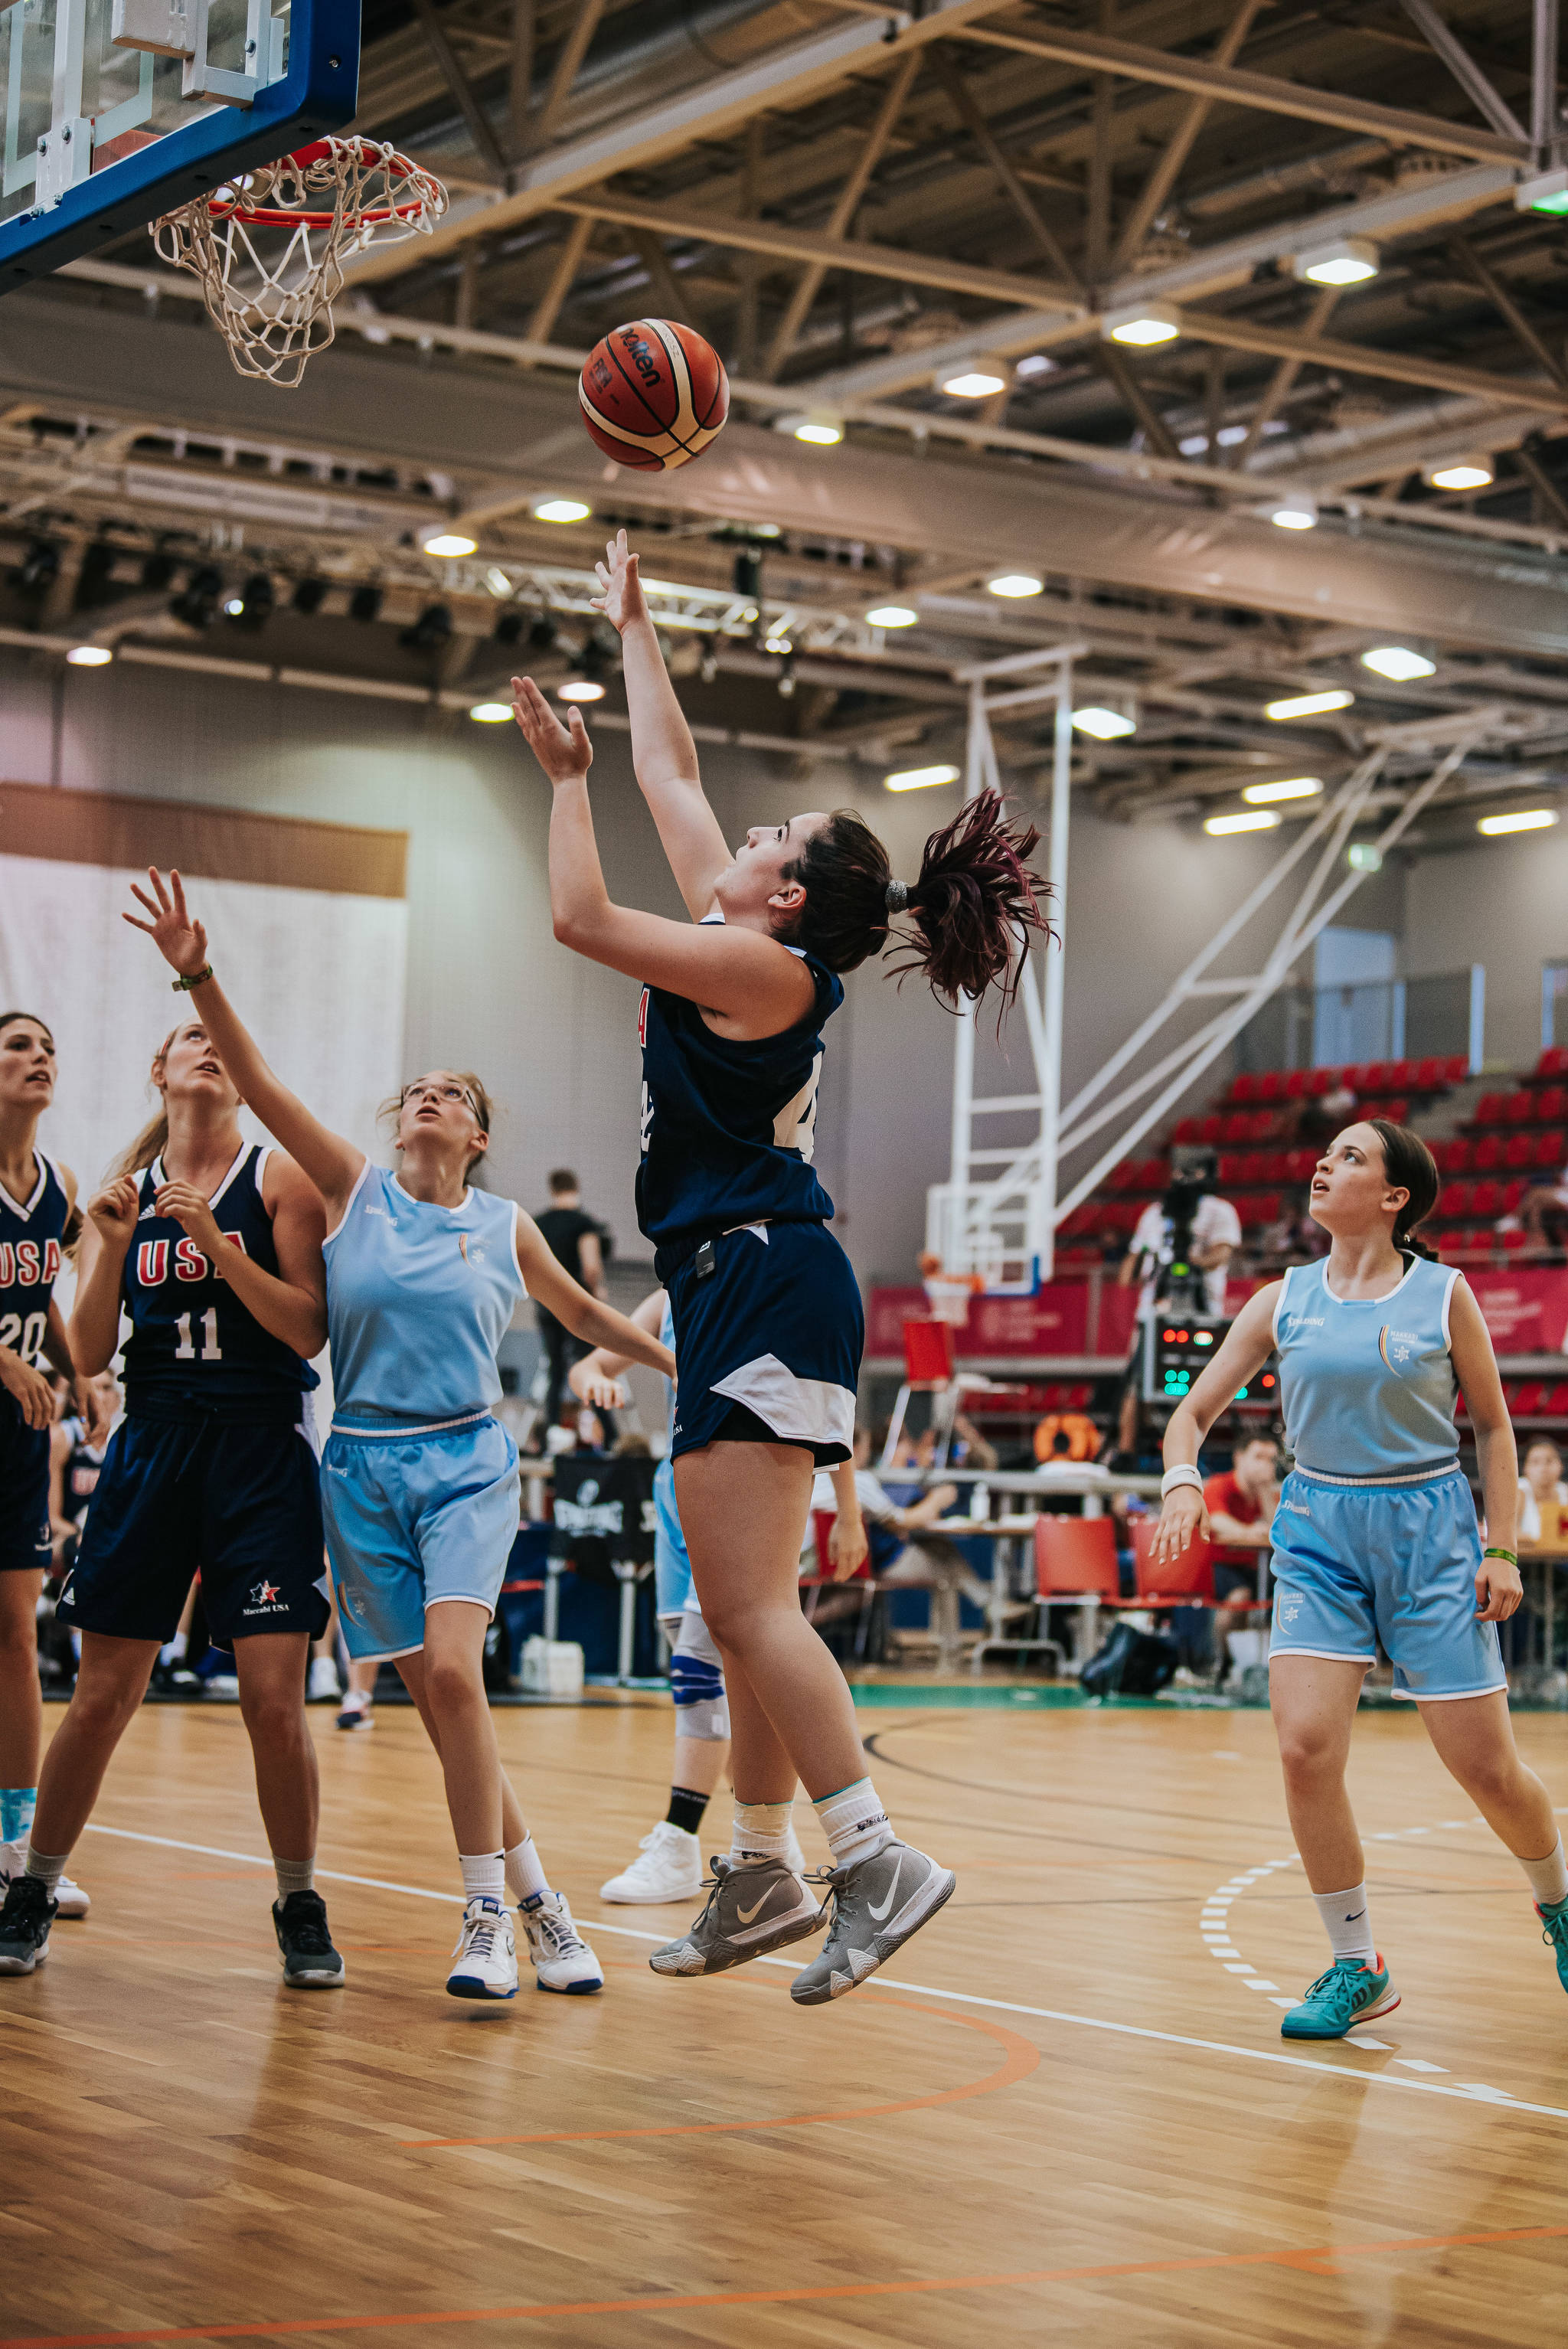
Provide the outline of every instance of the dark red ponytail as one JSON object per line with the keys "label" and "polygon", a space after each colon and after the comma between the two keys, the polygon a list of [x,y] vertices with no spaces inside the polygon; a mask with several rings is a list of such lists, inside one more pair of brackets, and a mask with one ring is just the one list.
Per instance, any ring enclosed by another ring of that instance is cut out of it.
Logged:
{"label": "dark red ponytail", "polygon": [[[998,1024],[1015,999],[1032,930],[1050,940],[1054,934],[1043,908],[1048,885],[1028,864],[1040,838],[1038,828],[1023,818],[1008,819],[999,793],[990,789],[967,801],[952,823],[926,839],[918,879],[906,889],[893,878],[886,848],[855,812],[839,810],[784,871],[805,885],[806,901],[792,939],[837,971],[850,970],[894,942],[905,951],[892,967],[901,977],[920,970],[939,1000],[956,1010],[961,997],[979,998],[995,987],[1001,997]],[[893,927],[900,914],[907,916],[905,927]]]}

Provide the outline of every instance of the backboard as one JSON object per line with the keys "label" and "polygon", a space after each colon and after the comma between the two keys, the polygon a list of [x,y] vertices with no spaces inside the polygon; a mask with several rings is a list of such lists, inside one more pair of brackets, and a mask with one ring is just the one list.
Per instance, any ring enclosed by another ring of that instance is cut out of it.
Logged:
{"label": "backboard", "polygon": [[0,179],[0,293],[47,274],[254,165],[268,162],[348,122],[356,110],[360,37],[360,0],[0,0],[0,106],[5,128]]}

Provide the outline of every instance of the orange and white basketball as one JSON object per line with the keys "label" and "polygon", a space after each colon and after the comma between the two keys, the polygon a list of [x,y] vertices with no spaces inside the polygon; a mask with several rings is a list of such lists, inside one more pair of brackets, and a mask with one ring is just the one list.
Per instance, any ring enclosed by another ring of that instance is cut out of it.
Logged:
{"label": "orange and white basketball", "polygon": [[632,470],[667,470],[683,465],[700,453],[722,429],[728,412],[728,384],[723,364],[709,344],[693,329],[674,321],[644,318],[615,327],[592,351],[580,377],[580,402],[588,433],[601,450]]}

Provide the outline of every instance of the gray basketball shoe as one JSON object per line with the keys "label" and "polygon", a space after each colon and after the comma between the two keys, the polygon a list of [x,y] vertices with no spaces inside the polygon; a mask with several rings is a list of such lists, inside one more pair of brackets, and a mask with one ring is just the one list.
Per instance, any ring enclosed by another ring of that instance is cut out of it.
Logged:
{"label": "gray basketball shoe", "polygon": [[954,1874],[913,1847],[896,1840],[846,1868],[829,1870],[820,1879],[834,1894],[834,1917],[821,1951],[791,1984],[791,1997],[799,2003],[823,2003],[846,1994],[889,1959],[948,1899],[955,1887]]}
{"label": "gray basketball shoe", "polygon": [[672,1976],[714,1974],[807,1936],[820,1925],[823,1910],[804,1882],[780,1859],[771,1858],[738,1865],[720,1857],[713,1859],[707,1902],[686,1934],[655,1951],[648,1961],[655,1972]]}

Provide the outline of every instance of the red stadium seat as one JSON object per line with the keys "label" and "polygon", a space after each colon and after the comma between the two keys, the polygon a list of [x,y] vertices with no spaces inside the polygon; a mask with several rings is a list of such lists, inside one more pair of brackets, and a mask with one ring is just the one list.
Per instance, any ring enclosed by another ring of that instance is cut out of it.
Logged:
{"label": "red stadium seat", "polygon": [[1306,1090],[1309,1098],[1320,1098],[1333,1090],[1337,1080],[1337,1072],[1328,1068],[1320,1068],[1310,1071]]}
{"label": "red stadium seat", "polygon": [[1277,1071],[1268,1072],[1262,1077],[1256,1092],[1252,1098],[1264,1103],[1271,1103],[1278,1101],[1286,1093],[1287,1082],[1284,1073]]}
{"label": "red stadium seat", "polygon": [[1130,1188],[1133,1184],[1137,1163],[1130,1160],[1123,1160],[1111,1169],[1106,1179],[1107,1187],[1118,1192]]}
{"label": "red stadium seat", "polygon": [[1171,1137],[1173,1143],[1180,1145],[1194,1144],[1199,1141],[1202,1122],[1197,1116],[1188,1116],[1180,1120],[1173,1129]]}
{"label": "red stadium seat", "polygon": [[1485,1134],[1474,1144],[1471,1164],[1477,1173],[1488,1173],[1502,1165],[1505,1148],[1504,1139],[1495,1132]]}
{"label": "red stadium seat", "polygon": [[1384,1103],[1381,1113],[1389,1123],[1402,1125],[1408,1122],[1409,1107],[1408,1098],[1400,1095]]}
{"label": "red stadium seat", "polygon": [[1265,1110],[1254,1113],[1248,1121],[1248,1139],[1254,1143],[1266,1142],[1274,1137],[1276,1126],[1276,1118],[1274,1112]]}
{"label": "red stadium seat", "polygon": [[1547,1399],[1544,1407],[1544,1415],[1554,1417],[1568,1417],[1568,1382],[1554,1386]]}
{"label": "red stadium seat", "polygon": [[1543,1415],[1545,1401],[1550,1391],[1543,1383],[1532,1381],[1521,1385],[1511,1406],[1511,1415],[1517,1419],[1526,1419]]}
{"label": "red stadium seat", "polygon": [[1473,1186],[1466,1182],[1450,1182],[1444,1184],[1438,1203],[1438,1213],[1448,1218],[1459,1218],[1470,1214],[1470,1200]]}
{"label": "red stadium seat", "polygon": [[1506,1231],[1500,1235],[1505,1252],[1511,1254],[1516,1253],[1529,1247],[1530,1243],[1529,1235],[1522,1229],[1516,1228]]}
{"label": "red stadium seat", "polygon": [[1449,1139],[1446,1146],[1449,1154],[1446,1163],[1447,1171],[1457,1174],[1470,1171],[1473,1162],[1473,1145],[1467,1137],[1456,1136]]}
{"label": "red stadium seat", "polygon": [[1391,1065],[1390,1081],[1396,1086],[1407,1092],[1417,1088],[1420,1081],[1421,1061],[1404,1058]]}
{"label": "red stadium seat", "polygon": [[1522,1178],[1515,1178],[1504,1186],[1502,1194],[1502,1211],[1506,1214],[1513,1214],[1521,1203],[1528,1187],[1526,1181]]}
{"label": "red stadium seat", "polygon": [[1243,1143],[1251,1139],[1251,1119],[1243,1112],[1232,1112],[1223,1118],[1220,1138],[1224,1144],[1233,1145]]}
{"label": "red stadium seat", "polygon": [[1437,1243],[1440,1257],[1446,1261],[1451,1261],[1464,1251],[1467,1246],[1467,1236],[1461,1229],[1443,1230],[1439,1236]]}
{"label": "red stadium seat", "polygon": [[1521,1090],[1509,1095],[1503,1103],[1502,1115],[1508,1123],[1512,1124],[1529,1122],[1534,1113],[1535,1095],[1529,1090]]}
{"label": "red stadium seat", "polygon": [[1501,1122],[1504,1116],[1505,1096],[1497,1092],[1487,1092],[1481,1096],[1477,1103],[1470,1121],[1471,1126],[1483,1127]]}
{"label": "red stadium seat", "polygon": [[1440,1091],[1445,1085],[1445,1065],[1441,1059],[1433,1056],[1421,1060],[1418,1065],[1414,1078],[1410,1081],[1412,1089],[1426,1093]]}
{"label": "red stadium seat", "polygon": [[1221,1142],[1226,1121],[1216,1113],[1212,1113],[1200,1120],[1196,1140],[1206,1146],[1216,1146]]}
{"label": "red stadium seat", "polygon": [[1504,1148],[1503,1160],[1504,1166],[1511,1170],[1527,1167],[1533,1164],[1534,1153],[1534,1137],[1528,1133],[1518,1133],[1509,1136]]}
{"label": "red stadium seat", "polygon": [[1502,1186],[1495,1181],[1476,1182],[1471,1192],[1470,1213],[1473,1218],[1491,1219],[1501,1212]]}
{"label": "red stadium seat", "polygon": [[1538,1169],[1555,1171],[1568,1160],[1568,1139],[1561,1129],[1536,1135],[1534,1142],[1533,1165]]}
{"label": "red stadium seat", "polygon": [[1542,1050],[1534,1073],[1537,1079],[1568,1078],[1568,1046],[1554,1046]]}
{"label": "red stadium seat", "polygon": [[1283,1087],[1284,1097],[1288,1101],[1294,1102],[1305,1098],[1307,1094],[1310,1072],[1304,1071],[1291,1071],[1284,1081]]}
{"label": "red stadium seat", "polygon": [[1308,1149],[1296,1149],[1284,1154],[1284,1179],[1294,1182],[1309,1182],[1316,1162],[1317,1153]]}
{"label": "red stadium seat", "polygon": [[1455,1054],[1448,1057],[1444,1062],[1444,1079],[1449,1084],[1455,1085],[1464,1082],[1470,1072],[1468,1054]]}
{"label": "red stadium seat", "polygon": [[1035,1557],[1037,1596],[1042,1599],[1092,1599],[1118,1602],[1120,1591],[1114,1520],[1108,1516],[1094,1519],[1043,1514],[1035,1525]]}
{"label": "red stadium seat", "polygon": [[1362,1089],[1369,1092],[1382,1093],[1394,1081],[1392,1070],[1387,1061],[1375,1061],[1365,1065],[1362,1073]]}
{"label": "red stadium seat", "polygon": [[1254,1072],[1240,1072],[1233,1080],[1228,1096],[1230,1102],[1239,1104],[1247,1104],[1259,1098],[1262,1079]]}
{"label": "red stadium seat", "polygon": [[1212,1546],[1196,1536],[1177,1557],[1156,1566],[1150,1555],[1159,1520],[1150,1514],[1130,1520],[1138,1599],[1144,1606],[1213,1604]]}
{"label": "red stadium seat", "polygon": [[1535,1095],[1535,1119],[1541,1123],[1550,1123],[1563,1116],[1568,1110],[1568,1093],[1562,1085],[1553,1084],[1542,1088]]}

